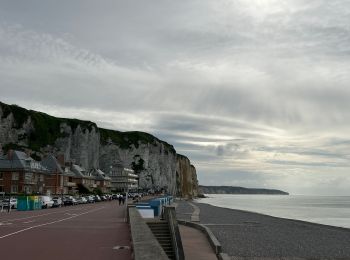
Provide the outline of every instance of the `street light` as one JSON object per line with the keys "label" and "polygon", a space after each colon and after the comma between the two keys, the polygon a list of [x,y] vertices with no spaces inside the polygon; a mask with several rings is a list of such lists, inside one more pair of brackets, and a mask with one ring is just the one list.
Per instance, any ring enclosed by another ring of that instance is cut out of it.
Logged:
{"label": "street light", "polygon": [[1,212],[3,212],[4,203],[5,193],[6,192],[0,192],[0,195],[2,195],[2,201],[1,199],[2,203]]}

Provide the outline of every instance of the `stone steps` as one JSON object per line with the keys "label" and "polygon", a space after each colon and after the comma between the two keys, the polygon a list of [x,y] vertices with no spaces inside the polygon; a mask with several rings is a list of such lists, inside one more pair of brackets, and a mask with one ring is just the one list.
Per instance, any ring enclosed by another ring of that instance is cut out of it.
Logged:
{"label": "stone steps", "polygon": [[169,258],[170,259],[175,259],[171,236],[168,224],[166,221],[153,221],[147,223],[152,232],[165,252]]}

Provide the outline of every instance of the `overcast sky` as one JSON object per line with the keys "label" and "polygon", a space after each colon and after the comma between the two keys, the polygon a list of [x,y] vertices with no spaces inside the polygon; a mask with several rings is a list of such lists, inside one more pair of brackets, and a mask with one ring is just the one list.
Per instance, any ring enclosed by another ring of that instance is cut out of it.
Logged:
{"label": "overcast sky", "polygon": [[188,156],[197,169],[200,183],[206,185],[233,185],[282,189],[294,194],[350,195],[350,2],[341,0],[185,0],[181,1],[159,0],[147,1],[97,0],[24,1],[0,0],[0,101],[42,111],[59,117],[72,117],[94,121],[100,126],[124,131],[136,130],[149,132],[174,145],[177,152]]}

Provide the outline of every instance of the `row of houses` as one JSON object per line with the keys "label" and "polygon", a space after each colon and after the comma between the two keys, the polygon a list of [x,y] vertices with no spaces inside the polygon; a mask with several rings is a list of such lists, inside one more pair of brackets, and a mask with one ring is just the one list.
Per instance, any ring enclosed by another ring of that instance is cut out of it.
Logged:
{"label": "row of houses", "polygon": [[20,151],[16,151],[10,150],[6,156],[0,156],[0,192],[15,194],[68,194],[85,193],[99,190],[105,193],[117,192],[129,190],[137,189],[137,177],[131,169],[127,169],[122,166],[114,167],[108,175],[99,169],[93,169],[87,170],[80,166],[70,161],[66,162],[63,156],[55,157],[52,155],[47,156],[40,162],[35,160],[25,153]]}

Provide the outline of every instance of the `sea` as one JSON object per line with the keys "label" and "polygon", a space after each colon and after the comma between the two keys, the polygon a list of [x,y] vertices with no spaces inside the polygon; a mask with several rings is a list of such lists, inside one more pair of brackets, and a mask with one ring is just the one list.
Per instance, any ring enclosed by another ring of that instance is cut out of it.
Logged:
{"label": "sea", "polygon": [[317,196],[295,195],[237,195],[215,194],[206,194],[207,198],[198,199],[197,202],[210,204],[210,205],[227,208],[243,210],[277,217],[300,220],[316,223],[347,228],[350,228],[350,196]]}

